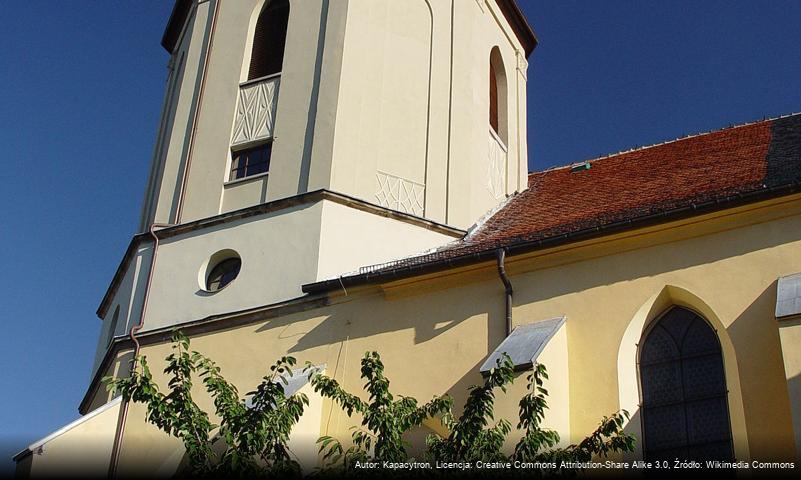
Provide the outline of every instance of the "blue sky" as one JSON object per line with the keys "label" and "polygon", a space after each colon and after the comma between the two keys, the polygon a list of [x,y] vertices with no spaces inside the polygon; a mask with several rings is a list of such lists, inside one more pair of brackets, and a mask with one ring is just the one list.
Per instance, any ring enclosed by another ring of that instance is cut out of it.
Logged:
{"label": "blue sky", "polygon": [[[158,43],[171,8],[171,1],[127,2],[61,2],[38,0],[6,0],[0,22],[0,155],[3,165],[0,222],[0,317],[5,333],[0,340],[0,386],[0,470],[11,467],[8,456],[77,417],[77,406],[87,387],[100,323],[93,314],[136,227],[163,95],[167,56]],[[519,0],[541,42],[530,59],[528,109],[530,169],[563,164],[725,126],[801,110],[801,2],[793,1],[620,1],[588,2]]]}

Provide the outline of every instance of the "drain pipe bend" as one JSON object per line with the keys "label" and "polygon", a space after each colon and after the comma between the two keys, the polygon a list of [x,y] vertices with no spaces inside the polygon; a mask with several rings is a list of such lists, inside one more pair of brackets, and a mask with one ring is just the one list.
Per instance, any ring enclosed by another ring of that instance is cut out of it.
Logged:
{"label": "drain pipe bend", "polygon": [[505,288],[505,334],[507,337],[511,333],[512,327],[512,309],[513,287],[506,273],[505,264],[506,252],[504,248],[499,248],[496,252],[498,272],[500,279]]}
{"label": "drain pipe bend", "polygon": [[[153,251],[150,263],[139,322],[138,324],[132,327],[129,333],[129,337],[134,345],[132,364],[132,374],[138,365],[135,361],[140,351],[140,345],[136,335],[143,327],[147,310],[149,298],[159,245],[159,239],[155,231],[156,228],[164,228],[174,226],[169,224],[161,224],[153,223],[149,229],[149,233],[153,240]],[[109,467],[109,478],[116,478],[121,448],[129,406],[129,401],[124,399],[121,403]]]}

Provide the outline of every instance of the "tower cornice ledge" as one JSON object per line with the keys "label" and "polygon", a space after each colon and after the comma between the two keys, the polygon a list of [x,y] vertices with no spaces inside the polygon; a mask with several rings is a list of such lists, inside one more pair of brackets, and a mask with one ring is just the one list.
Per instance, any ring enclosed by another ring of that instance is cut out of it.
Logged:
{"label": "tower cornice ledge", "polygon": [[[509,23],[515,35],[521,43],[525,51],[527,59],[539,43],[535,33],[517,4],[517,0],[495,0],[504,16]],[[162,46],[170,55],[175,51],[180,34],[186,21],[190,16],[191,9],[195,6],[192,0],[176,0],[161,41]]]}
{"label": "tower cornice ledge", "polygon": [[[154,233],[161,240],[187,233],[199,231],[245,218],[286,210],[296,206],[310,204],[326,200],[375,215],[399,221],[455,238],[462,238],[467,232],[463,230],[410,214],[390,209],[347,195],[325,189],[321,189],[265,203],[158,230]],[[141,244],[152,241],[148,232],[134,235],[96,312],[99,318],[104,318],[110,303],[116,292],[134,255]]]}

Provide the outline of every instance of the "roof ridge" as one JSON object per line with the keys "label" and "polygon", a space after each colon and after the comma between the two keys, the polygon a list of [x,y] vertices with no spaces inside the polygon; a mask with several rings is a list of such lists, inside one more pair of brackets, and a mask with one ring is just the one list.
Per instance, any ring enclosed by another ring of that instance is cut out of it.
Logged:
{"label": "roof ridge", "polygon": [[582,160],[563,165],[554,166],[540,170],[529,172],[528,177],[543,173],[571,168],[578,164],[589,163],[625,154],[646,150],[652,148],[674,143],[681,141],[739,128],[778,120],[794,116],[801,115],[801,111],[772,117],[763,117],[762,119],[736,124],[731,124],[725,127],[710,130],[687,135],[670,140],[660,142],[619,151],[615,153],[610,153],[596,157]]}

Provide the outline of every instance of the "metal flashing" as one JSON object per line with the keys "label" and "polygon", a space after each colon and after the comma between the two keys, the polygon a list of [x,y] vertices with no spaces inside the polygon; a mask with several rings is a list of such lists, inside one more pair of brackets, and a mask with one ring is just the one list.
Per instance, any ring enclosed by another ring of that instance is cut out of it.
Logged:
{"label": "metal flashing", "polygon": [[566,316],[517,326],[487,358],[480,368],[481,374],[486,374],[496,366],[496,362],[505,352],[510,356],[516,370],[523,370],[531,367],[550,340],[566,321]]}
{"label": "metal flashing", "polygon": [[775,313],[776,318],[782,318],[801,314],[801,272],[795,274],[779,278],[777,285],[777,293]]}

